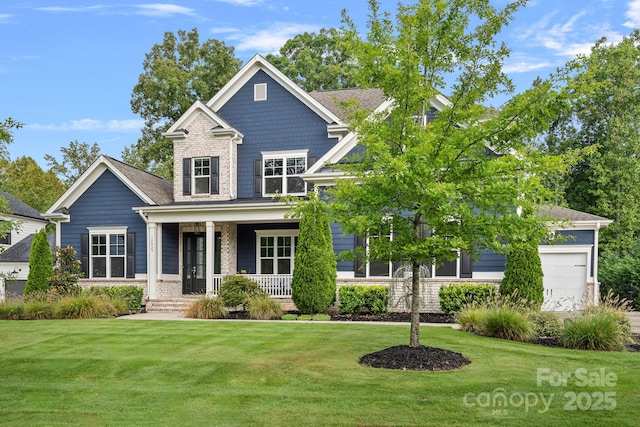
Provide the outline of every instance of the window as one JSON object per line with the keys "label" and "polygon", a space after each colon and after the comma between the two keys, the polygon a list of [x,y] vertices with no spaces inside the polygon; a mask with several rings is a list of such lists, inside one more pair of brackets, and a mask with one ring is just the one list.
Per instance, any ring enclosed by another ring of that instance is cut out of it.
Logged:
{"label": "window", "polygon": [[10,221],[0,221],[0,244],[9,245],[11,245],[11,225]]}
{"label": "window", "polygon": [[307,160],[306,153],[293,153],[288,155],[263,153],[263,165],[264,195],[283,194],[302,195],[306,194],[306,184],[300,176],[307,170]]}
{"label": "window", "polygon": [[266,101],[267,99],[267,84],[265,83],[254,84],[254,101]]}
{"label": "window", "polygon": [[89,251],[90,255],[89,260],[90,263],[89,268],[91,278],[125,278],[126,252],[126,230],[119,231],[115,230],[92,230],[89,236]]}
{"label": "window", "polygon": [[297,245],[297,236],[298,230],[267,230],[257,232],[257,256],[258,264],[257,268],[258,274],[292,274],[295,249]]}
{"label": "window", "polygon": [[211,173],[210,164],[210,157],[204,157],[202,158],[193,158],[193,170],[194,184],[193,186],[195,190],[194,194],[210,194],[210,177]]}

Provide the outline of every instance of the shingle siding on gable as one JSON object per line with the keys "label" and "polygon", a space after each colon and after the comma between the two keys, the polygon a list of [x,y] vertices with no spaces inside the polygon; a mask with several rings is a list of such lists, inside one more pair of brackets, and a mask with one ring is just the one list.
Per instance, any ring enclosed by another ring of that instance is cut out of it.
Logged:
{"label": "shingle siding on gable", "polygon": [[135,273],[142,274],[147,272],[146,257],[146,225],[139,215],[133,211],[131,207],[145,204],[112,173],[107,170],[68,208],[72,221],[68,223],[61,223],[61,247],[72,246],[80,255],[81,241],[81,235],[88,233],[87,227],[127,227],[127,233],[136,233],[136,262]]}
{"label": "shingle siding on gable", "polygon": [[[238,148],[238,198],[253,198],[254,194],[254,160],[261,158],[261,151],[272,151],[308,149],[308,157],[319,158],[338,141],[334,138],[327,138],[327,123],[290,93],[261,70],[217,112],[220,116],[245,136],[243,142]],[[253,101],[255,83],[267,83],[267,101]]]}

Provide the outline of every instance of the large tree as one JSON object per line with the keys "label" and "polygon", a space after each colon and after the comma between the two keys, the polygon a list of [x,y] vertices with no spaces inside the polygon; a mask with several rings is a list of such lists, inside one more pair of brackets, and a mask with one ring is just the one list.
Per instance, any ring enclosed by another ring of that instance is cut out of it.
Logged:
{"label": "large tree", "polygon": [[80,143],[76,140],[70,142],[68,147],[61,147],[60,150],[62,153],[62,160],[60,163],[53,155],[45,154],[44,158],[47,162],[50,171],[56,174],[61,180],[65,188],[69,188],[75,181],[100,155],[100,149],[97,143],[94,142],[91,146],[85,142]]}
{"label": "large tree", "polygon": [[280,48],[279,55],[270,54],[265,58],[280,70],[299,86],[308,92],[316,90],[322,90],[354,87],[355,83],[353,79],[357,64],[353,59],[346,47],[341,41],[339,31],[333,28],[327,29],[322,28],[318,33],[313,32],[300,34],[289,40]]}
{"label": "large tree", "polygon": [[235,75],[240,67],[241,61],[235,57],[233,47],[226,46],[224,42],[213,39],[200,43],[198,31],[194,28],[190,31],[178,30],[177,34],[166,32],[162,43],[154,45],[150,52],[146,54],[143,64],[144,72],[140,75],[132,93],[131,106],[133,112],[140,115],[145,121],[141,136],[136,143],[123,151],[123,159],[130,164],[149,170],[170,179],[173,173],[173,147],[171,141],[160,135],[174,122],[197,100],[207,101]]}
{"label": "large tree", "polygon": [[549,152],[558,153],[573,149],[582,149],[590,153],[572,168],[564,185],[565,198],[570,207],[609,218],[615,222],[602,230],[602,248],[618,255],[625,255],[634,242],[640,238],[640,84],[640,31],[636,30],[616,45],[603,38],[594,45],[589,55],[582,55],[567,65],[577,73],[567,84],[567,92],[571,97],[570,107],[553,124],[546,142]]}
{"label": "large tree", "polygon": [[13,142],[13,138],[12,129],[18,129],[22,127],[22,123],[18,122],[11,118],[8,118],[1,122],[0,123],[0,160],[9,160],[9,154],[7,149],[7,145]]}
{"label": "large tree", "polygon": [[[358,132],[359,155],[340,165],[349,179],[341,179],[333,190],[332,214],[345,232],[370,238],[366,260],[406,261],[412,266],[410,347],[419,347],[420,266],[457,258],[459,251],[477,253],[481,249],[504,250],[504,243],[542,239],[547,225],[534,213],[538,204],[547,202],[550,193],[542,185],[541,173],[552,168],[562,168],[561,160],[534,151],[528,142],[546,126],[557,100],[551,99],[554,87],[550,81],[538,82],[529,90],[512,98],[497,111],[483,107],[494,95],[511,92],[513,86],[501,69],[509,50],[495,41],[496,36],[526,1],[517,1],[500,10],[493,7],[490,0],[422,0],[411,6],[399,5],[394,24],[389,15],[380,13],[378,1],[370,0],[369,32],[364,40],[350,19],[344,15],[344,31],[359,64],[358,82],[365,87],[379,87],[393,102],[392,108],[372,120],[369,112],[357,110],[352,116],[352,128]],[[430,110],[433,103],[440,104],[441,111]],[[448,100],[441,96],[449,92]]]}
{"label": "large tree", "polygon": [[64,187],[54,172],[50,171],[44,171],[32,157],[22,156],[13,161],[6,162],[0,170],[0,188],[4,191],[19,199],[26,204],[41,212],[45,212],[64,192]]}

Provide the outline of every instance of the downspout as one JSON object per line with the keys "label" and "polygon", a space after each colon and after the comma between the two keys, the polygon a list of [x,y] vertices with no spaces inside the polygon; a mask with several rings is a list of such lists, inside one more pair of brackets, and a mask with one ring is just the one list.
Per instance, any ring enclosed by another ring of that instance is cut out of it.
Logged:
{"label": "downspout", "polygon": [[596,227],[594,231],[594,235],[593,272],[593,279],[594,283],[593,290],[594,288],[593,305],[599,305],[600,285],[598,279],[598,268],[599,246],[599,230],[601,226],[600,222],[596,222]]}

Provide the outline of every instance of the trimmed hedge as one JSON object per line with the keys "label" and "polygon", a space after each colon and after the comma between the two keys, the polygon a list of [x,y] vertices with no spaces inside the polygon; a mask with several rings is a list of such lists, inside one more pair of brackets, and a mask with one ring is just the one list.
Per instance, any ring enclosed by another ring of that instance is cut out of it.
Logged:
{"label": "trimmed hedge", "polygon": [[386,313],[388,300],[388,288],[385,286],[343,286],[339,288],[339,312],[342,314],[350,314],[355,313],[363,307],[367,309],[374,314],[379,314]]}
{"label": "trimmed hedge", "polygon": [[446,286],[442,286],[439,291],[439,298],[441,310],[446,314],[454,314],[459,312],[465,304],[473,302],[480,304],[487,302],[490,298],[496,294],[495,286],[491,284],[468,284],[450,284]]}
{"label": "trimmed hedge", "polygon": [[131,313],[140,312],[143,294],[143,288],[138,286],[127,285],[125,286],[92,286],[89,290],[90,294],[99,295],[105,295],[112,299],[123,299],[127,304],[127,310]]}

